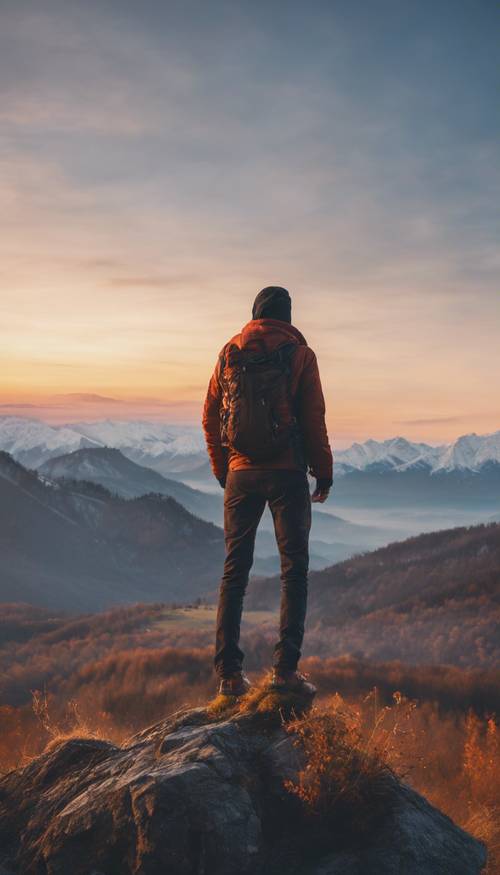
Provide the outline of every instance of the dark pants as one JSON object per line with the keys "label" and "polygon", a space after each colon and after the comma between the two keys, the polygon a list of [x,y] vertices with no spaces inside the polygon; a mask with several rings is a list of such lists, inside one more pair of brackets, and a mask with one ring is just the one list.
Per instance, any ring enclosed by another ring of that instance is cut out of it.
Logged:
{"label": "dark pants", "polygon": [[274,666],[281,670],[295,670],[300,657],[307,603],[308,541],[311,522],[311,505],[308,481],[305,473],[293,470],[246,470],[229,472],[224,495],[224,523],[226,555],[220,591],[217,622],[215,664],[218,675],[224,677],[241,670],[244,655],[239,646],[241,616],[244,596],[253,559],[256,530],[268,501],[273,518],[276,538],[281,558],[281,604],[279,640],[274,651]]}

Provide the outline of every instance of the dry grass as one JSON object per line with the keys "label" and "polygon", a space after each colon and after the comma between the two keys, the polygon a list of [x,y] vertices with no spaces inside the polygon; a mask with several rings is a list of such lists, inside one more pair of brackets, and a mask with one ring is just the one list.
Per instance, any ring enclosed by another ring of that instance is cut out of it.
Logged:
{"label": "dry grass", "polygon": [[215,721],[218,720],[228,719],[235,714],[238,713],[241,703],[241,698],[225,695],[217,694],[213,699],[209,701],[205,709],[208,719]]}
{"label": "dry grass", "polygon": [[[394,710],[386,708],[374,715],[374,723],[367,732],[363,710],[347,706],[340,696],[335,696],[322,707],[312,709],[287,725],[287,731],[293,734],[304,763],[296,781],[287,782],[287,789],[300,800],[305,815],[316,832],[328,834],[333,830],[346,837],[369,833],[387,811],[392,795],[394,771],[390,763],[391,741],[401,720],[406,719],[409,707],[402,699],[396,699]],[[390,730],[385,725],[390,711],[392,719]]]}
{"label": "dry grass", "polygon": [[80,714],[78,703],[74,701],[69,702],[63,723],[56,721],[51,714],[48,700],[46,695],[36,690],[33,694],[33,711],[48,739],[45,750],[49,750],[61,742],[73,738],[83,738],[106,739],[105,726],[92,724]]}
{"label": "dry grass", "polygon": [[266,673],[255,683],[247,694],[241,697],[217,695],[207,706],[207,713],[214,718],[229,717],[237,714],[241,716],[259,715],[273,723],[285,722],[296,718],[307,711],[311,706],[312,701],[311,697],[300,696],[295,693],[278,692],[269,688],[270,674]]}
{"label": "dry grass", "polygon": [[[366,831],[373,827],[387,797],[387,781],[392,771],[402,775],[420,792],[457,823],[487,844],[489,852],[488,875],[500,875],[500,798],[498,776],[500,772],[500,742],[498,725],[494,717],[481,718],[471,712],[442,713],[436,705],[424,702],[417,705],[395,692],[391,706],[383,705],[376,688],[367,696],[348,703],[336,694],[308,712],[301,712],[300,701],[267,691],[265,678],[242,700],[215,697],[206,709],[216,721],[237,713],[241,715],[259,714],[266,720],[286,722],[288,731],[295,734],[298,746],[303,748],[305,765],[296,783],[287,788],[301,805],[312,829],[323,829],[330,817],[338,824],[345,821],[346,830]],[[77,699],[70,699],[64,709],[45,694],[36,693],[30,710],[34,724],[27,733],[25,719],[19,709],[9,706],[0,709],[2,729],[1,764],[5,770],[26,763],[46,747],[67,738],[81,736],[109,739],[119,743],[126,737],[123,702],[116,721],[110,711],[82,709]],[[153,722],[148,717],[155,709],[143,707],[130,721],[138,730]],[[167,716],[165,708],[156,719]]]}
{"label": "dry grass", "polygon": [[345,703],[338,695],[287,725],[302,753],[304,764],[296,782],[288,783],[288,790],[301,801],[305,815],[319,839],[334,829],[347,837],[366,833],[375,828],[378,820],[387,809],[394,774],[404,778],[461,826],[487,845],[489,857],[485,875],[500,875],[500,800],[498,778],[500,770],[500,742],[498,725],[493,717],[482,720],[472,713],[453,719],[439,717],[435,708],[419,707],[396,692],[391,706],[379,707],[377,691],[353,705]]}
{"label": "dry grass", "polygon": [[498,789],[500,769],[500,740],[498,726],[493,717],[483,722],[472,713],[468,713],[465,723],[465,737],[463,763],[464,786],[460,803],[461,810],[457,812],[457,818],[467,830],[487,844],[489,855],[487,874],[492,875],[500,872],[500,802]]}
{"label": "dry grass", "polygon": [[257,714],[283,722],[287,722],[300,716],[310,709],[312,704],[312,697],[290,692],[280,692],[270,688],[271,676],[267,672],[241,701],[239,711],[243,715]]}
{"label": "dry grass", "polygon": [[[212,650],[205,631],[169,625],[168,647],[162,627],[166,609],[161,606],[138,606],[87,617],[58,619],[29,609],[13,607],[2,620],[4,645],[0,649],[0,772],[22,765],[58,739],[81,735],[107,738],[117,743],[187,705],[205,705],[213,694]],[[500,713],[499,670],[464,670],[450,666],[409,666],[399,662],[377,664],[349,656],[332,659],[312,656],[302,662],[324,694],[332,697],[319,704],[338,717],[340,709],[351,709],[346,721],[362,735],[357,747],[372,752],[376,747],[383,760],[451,818],[487,843],[490,851],[489,875],[500,875],[500,758],[498,728],[492,713]],[[212,700],[213,719],[223,719],[236,711],[270,715],[270,720],[297,718],[296,701],[287,702],[257,687],[244,701]],[[248,670],[260,672],[271,657],[271,643],[256,630],[245,636]],[[417,708],[402,697],[391,700],[392,691],[400,689],[419,702]],[[322,730],[338,741],[338,723],[333,728],[323,725]],[[29,690],[47,690],[39,695],[33,711]],[[334,691],[341,691],[344,703],[335,700]],[[379,689],[364,698],[364,692],[375,687]]]}

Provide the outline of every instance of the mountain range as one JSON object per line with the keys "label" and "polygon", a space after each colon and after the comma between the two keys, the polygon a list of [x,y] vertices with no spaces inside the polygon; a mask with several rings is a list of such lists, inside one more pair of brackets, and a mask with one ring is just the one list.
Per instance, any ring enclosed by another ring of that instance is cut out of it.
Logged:
{"label": "mountain range", "polygon": [[362,444],[354,443],[351,447],[336,454],[336,472],[338,477],[353,471],[382,470],[405,471],[426,469],[433,474],[441,472],[462,471],[478,473],[485,464],[491,463],[500,464],[500,430],[493,433],[481,436],[470,434],[462,436],[451,443],[438,446],[431,446],[424,443],[413,443],[400,436],[381,442],[369,440]]}
{"label": "mountain range", "polygon": [[[202,433],[198,427],[152,422],[107,420],[51,426],[41,420],[12,416],[2,416],[0,420],[0,448],[8,452],[27,467],[38,467],[50,458],[87,447],[111,447],[119,449],[132,460],[162,473],[188,476],[194,473],[199,477],[202,470],[208,472],[206,452]],[[383,441],[369,440],[335,452],[335,473],[337,478],[356,471],[368,472],[422,470],[432,474],[447,472],[463,472],[480,473],[485,465],[500,465],[500,430],[486,435],[467,434],[450,443],[437,446],[396,437]]]}
{"label": "mountain range", "polygon": [[97,422],[85,422],[56,426],[51,426],[38,419],[10,416],[1,416],[0,421],[0,449],[10,453],[15,459],[27,467],[36,468],[51,458],[83,448],[98,447],[111,447],[119,449],[134,462],[145,465],[167,476],[171,472],[179,474],[202,466],[206,461],[205,443],[199,428],[140,421],[119,421],[105,420]]}
{"label": "mountain range", "polygon": [[[495,520],[500,513],[500,431],[487,435],[466,435],[449,444],[436,447],[398,437],[384,441],[369,440],[335,452],[334,487],[327,504],[314,511],[311,538],[311,567],[318,569],[353,555],[418,533]],[[201,431],[194,427],[151,422],[106,420],[88,423],[74,423],[53,427],[41,421],[22,417],[0,416],[0,446],[27,468],[36,468],[50,480],[61,478],[92,481],[125,498],[136,497],[152,492],[172,497],[197,517],[222,526],[222,493],[211,472]],[[274,573],[278,568],[270,515],[266,510],[257,536],[255,572],[261,574]]]}

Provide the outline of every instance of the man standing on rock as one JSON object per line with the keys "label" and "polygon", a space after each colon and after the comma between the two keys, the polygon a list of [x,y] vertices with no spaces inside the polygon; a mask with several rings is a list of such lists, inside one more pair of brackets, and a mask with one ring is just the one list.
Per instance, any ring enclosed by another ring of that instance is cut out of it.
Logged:
{"label": "man standing on rock", "polygon": [[297,671],[304,631],[307,598],[308,546],[311,517],[311,502],[307,471],[317,480],[311,501],[323,503],[327,499],[332,483],[332,456],[325,423],[325,406],[316,357],[299,331],[291,323],[291,297],[285,288],[267,287],[256,296],[250,322],[223,347],[209,385],[203,412],[203,424],[209,456],[215,477],[224,489],[224,525],[226,552],[217,617],[215,665],[220,681],[219,692],[224,695],[242,696],[251,685],[242,669],[244,655],[239,646],[243,600],[252,564],[257,528],[267,502],[271,510],[281,561],[281,603],[279,640],[274,650],[274,666],[270,687],[275,690],[313,695],[316,689]]}

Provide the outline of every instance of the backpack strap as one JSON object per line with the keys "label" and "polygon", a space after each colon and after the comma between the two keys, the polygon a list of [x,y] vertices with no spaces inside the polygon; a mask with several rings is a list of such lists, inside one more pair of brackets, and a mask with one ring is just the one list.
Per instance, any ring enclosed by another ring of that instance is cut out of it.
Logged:
{"label": "backpack strap", "polygon": [[224,371],[226,366],[227,358],[227,349],[228,343],[223,348],[219,356],[218,362],[219,364],[219,385],[223,388]]}

